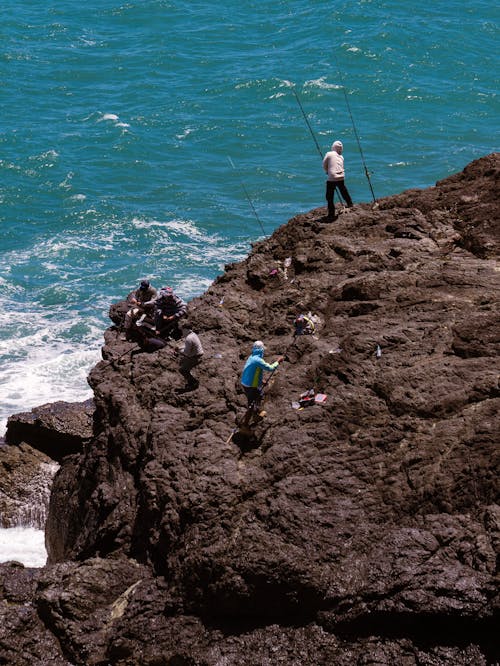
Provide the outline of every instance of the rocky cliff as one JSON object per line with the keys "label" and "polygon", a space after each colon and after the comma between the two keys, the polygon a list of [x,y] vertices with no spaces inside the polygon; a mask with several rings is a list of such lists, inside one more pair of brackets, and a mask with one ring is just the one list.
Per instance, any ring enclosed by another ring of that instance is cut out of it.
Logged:
{"label": "rocky cliff", "polygon": [[[188,394],[176,390],[183,384],[170,348],[146,355],[122,340],[115,325],[106,331],[103,359],[90,373],[95,405],[93,437],[80,454],[64,458],[54,484],[47,527],[48,567],[37,572],[2,566],[3,594],[0,663],[171,666],[369,664],[490,664],[498,661],[498,557],[500,545],[500,508],[498,504],[499,352],[499,154],[491,154],[426,190],[413,190],[345,211],[335,223],[326,223],[324,207],[295,217],[266,240],[255,244],[247,260],[229,266],[204,294],[190,303],[190,316],[203,341],[206,359],[197,371],[201,388]],[[266,341],[266,359],[287,355],[267,392],[265,418],[249,439],[233,431],[246,403],[239,387],[239,372],[255,338]],[[320,319],[315,336],[292,337],[295,315],[310,312]],[[291,406],[308,388],[327,395],[326,401],[300,410]]]}

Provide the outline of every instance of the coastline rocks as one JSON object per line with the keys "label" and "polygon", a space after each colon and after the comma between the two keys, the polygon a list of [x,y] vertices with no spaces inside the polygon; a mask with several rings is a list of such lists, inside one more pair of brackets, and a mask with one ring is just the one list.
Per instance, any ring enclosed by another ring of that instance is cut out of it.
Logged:
{"label": "coastline rocks", "polygon": [[40,529],[44,529],[49,502],[51,480],[59,466],[49,457],[26,444],[22,443],[18,446],[0,445],[0,527],[5,528],[19,526],[32,526]]}
{"label": "coastline rocks", "polygon": [[[426,190],[413,190],[344,211],[335,223],[326,223],[324,207],[295,217],[255,246],[246,261],[230,265],[205,293],[190,303],[190,317],[202,340],[206,357],[196,369],[200,389],[182,394],[177,362],[166,348],[152,354],[136,353],[113,326],[106,331],[103,359],[90,373],[95,405],[93,436],[78,455],[65,457],[54,481],[46,533],[49,565],[37,575],[36,586],[26,597],[71,664],[129,666],[344,665],[355,663],[485,665],[498,661],[500,511],[498,478],[500,409],[498,320],[500,276],[498,271],[500,155],[492,154]],[[247,403],[238,382],[242,366],[255,339],[266,341],[266,360],[287,356],[267,390],[264,419],[246,440],[233,430]],[[292,337],[295,315],[310,312],[320,318],[315,336]],[[0,645],[0,661],[17,639],[20,650],[30,651],[27,625]],[[301,410],[291,407],[303,391],[325,393],[327,401]],[[21,608],[14,606],[8,611],[17,618]]]}
{"label": "coastline rocks", "polygon": [[34,598],[41,570],[27,569],[18,563],[0,564],[0,663],[15,666],[71,666],[70,662],[64,657],[61,647],[56,637],[47,627],[40,617],[34,602]]}
{"label": "coastline rocks", "polygon": [[16,414],[8,418],[5,442],[11,445],[17,445],[24,442],[55,460],[60,462],[65,456],[81,452],[85,443],[89,442],[92,436],[94,407],[93,399],[78,403],[71,403],[60,401],[36,407],[29,412]]}

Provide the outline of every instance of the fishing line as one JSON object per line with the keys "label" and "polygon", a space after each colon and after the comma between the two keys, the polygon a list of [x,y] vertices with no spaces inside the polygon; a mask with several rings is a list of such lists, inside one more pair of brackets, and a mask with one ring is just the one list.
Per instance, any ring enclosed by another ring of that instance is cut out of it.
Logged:
{"label": "fishing line", "polygon": [[[244,184],[240,178],[239,180],[240,184],[250,205],[255,216],[261,228],[264,235],[266,235],[263,225],[259,217],[250,197]],[[236,172],[236,168],[230,156],[226,156],[233,170]]]}

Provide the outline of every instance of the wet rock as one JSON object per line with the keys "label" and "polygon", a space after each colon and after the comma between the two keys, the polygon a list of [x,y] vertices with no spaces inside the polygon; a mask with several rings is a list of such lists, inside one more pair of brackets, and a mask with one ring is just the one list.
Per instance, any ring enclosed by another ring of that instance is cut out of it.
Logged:
{"label": "wet rock", "polygon": [[18,446],[0,445],[0,527],[6,528],[18,526],[31,526],[44,529],[49,501],[51,481],[57,469],[58,465],[49,457],[26,444],[22,443]]}
{"label": "wet rock", "polygon": [[5,440],[10,446],[25,442],[57,461],[61,461],[64,456],[73,454],[81,451],[84,444],[90,441],[92,435],[94,406],[93,399],[78,403],[70,403],[62,401],[51,403],[34,408],[29,412],[14,415],[8,418]]}

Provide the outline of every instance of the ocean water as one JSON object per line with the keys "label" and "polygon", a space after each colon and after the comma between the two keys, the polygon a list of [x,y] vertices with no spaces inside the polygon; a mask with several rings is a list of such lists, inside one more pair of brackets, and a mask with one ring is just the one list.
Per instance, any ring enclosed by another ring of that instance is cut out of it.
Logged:
{"label": "ocean water", "polygon": [[[8,415],[56,399],[81,400],[91,396],[85,377],[99,357],[109,304],[127,294],[145,276],[158,286],[171,285],[186,300],[204,291],[226,263],[244,257],[255,240],[270,233],[294,215],[324,204],[324,178],[315,139],[324,153],[336,138],[343,140],[347,183],[355,202],[372,200],[365,165],[376,197],[431,185],[498,147],[498,4],[481,0],[436,2],[286,0],[241,0],[224,4],[175,0],[23,1],[3,0],[0,13],[0,435]],[[315,137],[308,129],[296,93]]]}

